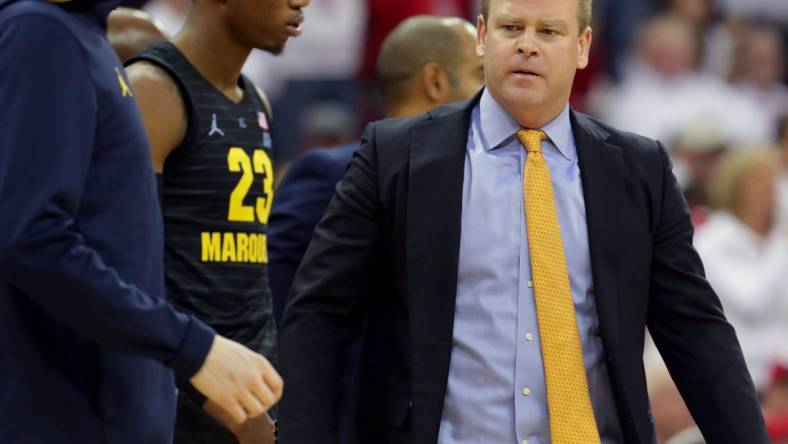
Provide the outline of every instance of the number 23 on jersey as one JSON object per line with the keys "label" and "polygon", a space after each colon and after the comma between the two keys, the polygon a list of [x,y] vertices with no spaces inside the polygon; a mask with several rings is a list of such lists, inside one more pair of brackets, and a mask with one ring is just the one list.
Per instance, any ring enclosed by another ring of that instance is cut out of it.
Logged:
{"label": "number 23 on jersey", "polygon": [[[242,172],[237,185],[231,193],[228,212],[228,220],[238,222],[253,222],[257,221],[262,224],[267,224],[273,199],[273,172],[272,163],[266,152],[261,149],[254,150],[252,159],[241,147],[231,147],[228,152],[227,159],[229,172]],[[262,175],[262,181],[263,193],[261,197],[256,198],[254,206],[244,204],[245,199],[255,180],[255,174]]]}

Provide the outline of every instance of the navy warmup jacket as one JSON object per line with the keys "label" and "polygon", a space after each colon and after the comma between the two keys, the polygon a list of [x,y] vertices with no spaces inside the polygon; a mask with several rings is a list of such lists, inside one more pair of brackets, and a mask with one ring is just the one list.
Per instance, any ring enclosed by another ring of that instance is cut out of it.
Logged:
{"label": "navy warmup jacket", "polygon": [[200,368],[213,341],[213,332],[196,319],[177,313],[163,298],[162,223],[145,133],[121,64],[105,38],[106,15],[116,5],[111,2],[78,0],[57,5],[38,0],[0,0],[0,443],[169,444],[174,424],[175,400],[174,374],[188,379]]}

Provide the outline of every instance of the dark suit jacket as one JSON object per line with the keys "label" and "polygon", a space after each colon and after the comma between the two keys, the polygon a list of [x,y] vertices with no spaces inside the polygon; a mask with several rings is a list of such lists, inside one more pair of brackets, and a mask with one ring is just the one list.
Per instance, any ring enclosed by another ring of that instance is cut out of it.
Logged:
{"label": "dark suit jacket", "polygon": [[323,216],[338,183],[344,175],[354,152],[358,147],[358,142],[333,148],[314,149],[308,152],[293,163],[277,188],[268,224],[269,280],[272,292],[275,320],[280,323],[295,273],[305,253],[315,228]]}
{"label": "dark suit jacket", "polygon": [[[361,442],[372,444],[433,444],[437,439],[449,372],[457,279],[463,173],[470,113],[479,96],[470,102],[443,107],[413,119],[384,121],[371,124],[313,239],[295,279],[280,336],[281,369],[286,386],[281,413],[280,443],[287,444],[329,444],[336,426],[342,351],[359,333],[362,321],[367,318],[358,382],[360,397],[356,423]],[[609,127],[574,111],[571,117],[578,153],[586,207],[592,269],[601,334],[608,358],[609,374],[626,443],[655,443],[642,357],[647,326],[690,410],[709,444],[768,443],[761,411],[734,332],[725,319],[718,299],[703,276],[702,264],[691,243],[693,232],[687,207],[674,178],[666,152],[659,143]]]}

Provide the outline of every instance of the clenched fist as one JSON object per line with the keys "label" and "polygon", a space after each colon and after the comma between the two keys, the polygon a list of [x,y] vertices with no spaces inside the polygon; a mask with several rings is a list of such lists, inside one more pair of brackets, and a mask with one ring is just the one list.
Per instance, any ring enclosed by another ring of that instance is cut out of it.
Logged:
{"label": "clenched fist", "polygon": [[283,387],[282,379],[267,359],[243,346],[220,336],[216,335],[211,348],[201,369],[191,378],[191,382],[196,389],[231,415],[236,422],[243,423],[246,419],[259,416],[270,408],[281,398]]}

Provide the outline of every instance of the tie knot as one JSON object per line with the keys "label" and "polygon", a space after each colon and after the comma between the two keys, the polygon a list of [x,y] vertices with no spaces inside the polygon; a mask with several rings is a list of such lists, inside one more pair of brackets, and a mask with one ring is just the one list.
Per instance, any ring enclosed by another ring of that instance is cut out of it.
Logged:
{"label": "tie knot", "polygon": [[540,130],[522,129],[517,132],[518,138],[525,148],[529,153],[534,152],[541,152],[541,141],[547,139],[547,136],[545,132]]}

